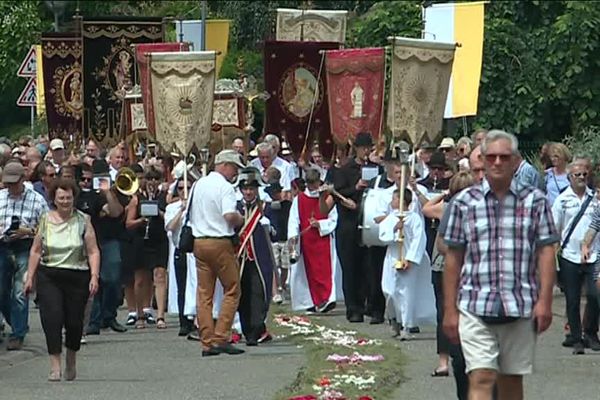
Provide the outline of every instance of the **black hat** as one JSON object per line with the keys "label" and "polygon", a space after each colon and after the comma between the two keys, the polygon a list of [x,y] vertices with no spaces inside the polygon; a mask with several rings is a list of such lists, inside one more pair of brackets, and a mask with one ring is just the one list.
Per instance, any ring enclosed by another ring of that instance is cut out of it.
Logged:
{"label": "black hat", "polygon": [[254,167],[247,167],[240,170],[237,181],[237,185],[240,187],[251,186],[259,187],[260,186],[265,186],[265,183],[258,169]]}
{"label": "black hat", "polygon": [[268,195],[272,197],[273,193],[277,193],[282,191],[282,187],[279,182],[273,182],[275,183],[270,183],[265,189],[265,191]]}
{"label": "black hat", "polygon": [[93,161],[92,165],[92,169],[94,174],[104,174],[109,173],[109,166],[107,162],[102,159],[98,159]]}
{"label": "black hat", "polygon": [[421,149],[423,149],[432,150],[437,148],[436,145],[426,140],[425,140],[421,143],[420,148]]}
{"label": "black hat", "polygon": [[369,147],[373,146],[373,141],[370,133],[365,132],[362,132],[358,133],[354,141],[354,146],[357,147]]}
{"label": "black hat", "polygon": [[429,167],[441,167],[445,169],[449,168],[448,167],[444,154],[440,152],[434,152],[432,155],[430,160],[428,164]]}

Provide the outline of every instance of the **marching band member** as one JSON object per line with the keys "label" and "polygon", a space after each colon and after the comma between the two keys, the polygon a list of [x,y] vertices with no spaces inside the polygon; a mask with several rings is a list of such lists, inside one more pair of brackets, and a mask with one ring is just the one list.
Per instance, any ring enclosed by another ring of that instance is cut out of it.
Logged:
{"label": "marching band member", "polygon": [[250,167],[242,170],[238,180],[243,199],[237,203],[237,209],[244,217],[245,222],[239,233],[240,239],[240,245],[238,252],[241,269],[241,296],[238,309],[242,332],[246,339],[246,346],[255,346],[261,341],[269,337],[265,323],[271,297],[274,262],[269,233],[270,227],[269,219],[264,216],[264,209],[267,205],[258,198],[258,189],[263,183],[258,169]]}
{"label": "marching band member", "polygon": [[290,216],[288,224],[288,239],[292,248],[299,246],[300,251],[297,265],[292,268],[290,280],[293,310],[315,310],[319,312],[326,312],[335,308],[337,295],[336,286],[336,278],[338,274],[336,270],[337,262],[337,257],[334,234],[338,220],[337,208],[333,207],[328,215],[320,213],[319,204],[320,173],[315,169],[308,169],[305,171],[307,187],[305,191],[294,198],[290,212]]}
{"label": "marching band member", "polygon": [[[421,323],[434,323],[436,316],[434,294],[430,281],[431,271],[430,260],[426,250],[426,238],[423,225],[423,217],[415,211],[409,211],[409,206],[412,200],[412,193],[409,189],[405,189],[404,198],[404,204],[400,205],[399,190],[394,191],[391,206],[393,211],[379,224],[379,236],[382,241],[388,243],[382,280],[382,290],[386,298],[388,316],[396,321],[395,330],[400,336],[400,340],[407,340],[412,338],[408,328],[414,327]],[[403,264],[399,270],[396,266],[400,256],[398,244],[400,229],[404,229],[403,258]],[[402,207],[404,216],[401,221],[399,208]]]}

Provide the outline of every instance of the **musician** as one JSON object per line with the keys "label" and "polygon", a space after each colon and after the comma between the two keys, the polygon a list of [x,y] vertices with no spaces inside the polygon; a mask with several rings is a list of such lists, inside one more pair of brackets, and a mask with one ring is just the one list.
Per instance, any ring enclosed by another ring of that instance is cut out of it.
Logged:
{"label": "musician", "polygon": [[[223,150],[215,156],[215,170],[198,181],[193,187],[193,202],[189,205],[190,211],[189,221],[195,241],[194,246],[198,278],[197,303],[203,357],[218,355],[222,353],[233,354],[240,354],[245,352],[228,343],[232,323],[240,300],[240,288],[239,269],[234,244],[234,229],[244,224],[244,218],[237,210],[235,192],[231,184],[238,174],[238,169],[245,167],[239,154],[233,150]],[[223,287],[223,299],[216,325],[213,321],[212,309],[217,277]]]}
{"label": "musician", "polygon": [[328,214],[321,213],[319,209],[319,188],[321,184],[320,171],[310,168],[305,171],[307,187],[305,191],[300,193],[293,201],[288,224],[288,236],[292,253],[299,247],[299,253],[298,263],[292,268],[290,282],[292,297],[292,309],[297,310],[309,310],[325,313],[336,307],[337,292],[335,283],[337,260],[337,254],[334,239],[334,233],[338,220],[337,210],[334,206]]}
{"label": "musician", "polygon": [[[364,283],[367,275],[366,266],[366,248],[361,245],[359,228],[359,213],[357,209],[349,209],[340,203],[338,224],[336,232],[337,249],[339,254],[343,273],[343,289],[346,306],[346,316],[349,322],[364,322],[366,290]],[[369,133],[362,132],[357,134],[354,144],[355,157],[347,161],[334,175],[333,181],[335,190],[355,203],[359,208],[363,192],[368,186],[368,181],[362,178],[362,170],[367,167],[378,167],[368,163],[368,157],[372,150],[373,140]]]}
{"label": "musician", "polygon": [[240,276],[241,288],[241,295],[238,309],[242,331],[245,338],[247,346],[256,346],[261,338],[268,335],[265,323],[271,298],[274,263],[274,259],[269,235],[270,227],[270,220],[264,216],[265,208],[269,206],[258,198],[258,188],[265,185],[261,178],[260,173],[256,168],[250,167],[242,170],[238,180],[243,199],[237,203],[237,209],[244,217],[244,224],[239,233],[240,239],[240,245],[238,255],[241,268]]}
{"label": "musician", "polygon": [[[445,176],[448,169],[445,155],[440,152],[436,152],[432,155],[428,165],[430,172],[427,178],[419,181],[417,186],[413,185],[412,188],[418,199],[421,207],[429,200],[448,190],[449,186],[449,178]],[[427,244],[426,249],[431,260],[437,230],[437,226],[439,225],[439,221],[435,219],[425,218],[425,226],[427,238]],[[424,192],[418,187],[419,184],[427,190]]]}
{"label": "musician", "polygon": [[[383,265],[387,246],[372,246],[367,249],[368,255],[368,284],[369,288],[368,295],[368,303],[371,308],[371,316],[370,324],[380,324],[384,322],[385,300],[381,287],[381,281]],[[399,182],[401,177],[401,165],[399,159],[395,157],[392,150],[387,150],[383,158],[385,171],[369,182],[369,191],[375,192],[376,199],[373,200],[373,205],[377,204],[386,190],[395,187],[397,182]],[[386,200],[386,209],[380,214],[384,216],[387,212],[387,207],[391,201],[391,197]],[[365,205],[363,203],[363,211]]]}

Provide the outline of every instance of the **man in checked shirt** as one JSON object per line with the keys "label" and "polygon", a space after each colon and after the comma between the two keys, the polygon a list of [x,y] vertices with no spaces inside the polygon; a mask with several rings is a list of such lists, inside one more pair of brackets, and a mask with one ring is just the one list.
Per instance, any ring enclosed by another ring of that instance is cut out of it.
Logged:
{"label": "man in checked shirt", "polygon": [[552,217],[551,210],[542,192],[535,188],[518,185],[513,176],[518,164],[518,141],[513,135],[496,130],[489,132],[482,144],[486,178],[481,184],[470,187],[457,195],[450,206],[448,223],[444,239],[449,248],[446,255],[444,275],[444,330],[450,340],[462,345],[469,377],[469,400],[492,399],[493,387],[497,386],[499,400],[518,400],[523,398],[523,375],[532,373],[536,336],[548,329],[552,320],[552,290],[555,279],[555,245],[559,239]]}

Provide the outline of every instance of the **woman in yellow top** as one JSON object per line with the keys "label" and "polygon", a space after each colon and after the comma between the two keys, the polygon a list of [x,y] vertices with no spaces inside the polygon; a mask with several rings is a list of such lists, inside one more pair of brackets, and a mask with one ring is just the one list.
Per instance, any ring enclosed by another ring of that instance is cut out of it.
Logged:
{"label": "woman in yellow top", "polygon": [[78,190],[73,181],[60,178],[53,183],[49,193],[49,198],[57,208],[42,216],[30,253],[25,293],[30,293],[37,274],[37,293],[41,323],[45,334],[51,367],[48,381],[60,381],[61,374],[62,329],[65,328],[66,365],[64,374],[66,380],[74,380],[76,376],[76,353],[79,349],[83,328],[84,309],[88,298],[96,293],[98,286],[100,255],[97,245],[95,233],[89,217],[74,208],[74,199]]}

